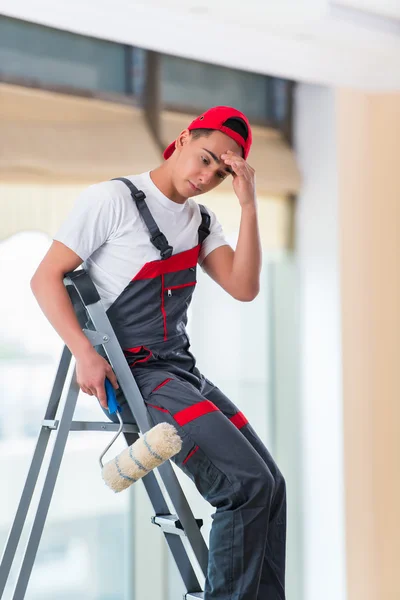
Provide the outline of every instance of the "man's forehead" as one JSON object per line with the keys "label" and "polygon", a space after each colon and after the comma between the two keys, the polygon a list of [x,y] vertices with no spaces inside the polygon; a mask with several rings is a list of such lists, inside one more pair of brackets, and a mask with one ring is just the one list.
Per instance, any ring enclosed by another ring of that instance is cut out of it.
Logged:
{"label": "man's forehead", "polygon": [[[222,132],[215,130],[207,137],[209,147],[211,145],[214,152],[220,155],[228,150],[231,150],[237,152],[241,149],[240,145],[228,135]],[[202,139],[200,137],[199,141]]]}

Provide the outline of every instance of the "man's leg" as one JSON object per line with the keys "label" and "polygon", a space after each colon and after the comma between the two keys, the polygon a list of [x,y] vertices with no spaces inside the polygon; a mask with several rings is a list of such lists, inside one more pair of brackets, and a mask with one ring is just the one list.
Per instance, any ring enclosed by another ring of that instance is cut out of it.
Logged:
{"label": "man's leg", "polygon": [[240,413],[235,405],[216,387],[212,383],[205,379],[202,394],[214,403],[236,426],[262,458],[274,478],[275,486],[270,513],[264,559],[260,582],[259,592],[257,598],[259,600],[265,600],[276,597],[276,588],[281,590],[281,598],[284,600],[286,552],[286,487],[284,478],[269,452],[245,417]]}
{"label": "man's leg", "polygon": [[[188,382],[167,371],[150,370],[141,374],[135,373],[135,377],[154,423],[170,422],[177,428],[183,442],[182,449],[172,460],[193,480],[200,493],[216,508],[210,536],[209,563],[205,589],[205,600],[285,600],[283,588],[271,561],[266,559],[269,525],[274,518],[275,479],[265,460],[238,429],[239,421],[229,418],[238,412],[232,403],[226,417],[216,404]],[[210,385],[207,392],[214,388],[214,399],[226,410],[229,402],[228,398],[224,404],[215,387]],[[128,405],[124,404],[122,415],[125,424],[133,420]]]}
{"label": "man's leg", "polygon": [[[174,424],[183,440],[182,451],[172,459],[194,482],[199,491],[215,508],[210,538],[208,573],[205,588],[205,600],[255,600],[258,596],[274,494],[275,480],[267,464],[233,423],[208,398],[192,385],[171,373],[154,371],[135,377],[154,423],[166,421]],[[285,600],[278,579],[270,577],[271,583],[268,596],[263,600]]]}

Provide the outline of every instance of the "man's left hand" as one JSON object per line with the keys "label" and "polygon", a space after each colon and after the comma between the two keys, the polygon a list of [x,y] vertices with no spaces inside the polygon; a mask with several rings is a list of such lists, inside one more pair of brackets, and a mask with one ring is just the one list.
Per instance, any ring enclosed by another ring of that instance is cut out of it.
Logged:
{"label": "man's left hand", "polygon": [[256,199],[255,182],[255,170],[238,154],[228,150],[227,153],[222,154],[221,157],[225,164],[231,167],[233,178],[233,188],[237,196],[242,207],[254,204]]}

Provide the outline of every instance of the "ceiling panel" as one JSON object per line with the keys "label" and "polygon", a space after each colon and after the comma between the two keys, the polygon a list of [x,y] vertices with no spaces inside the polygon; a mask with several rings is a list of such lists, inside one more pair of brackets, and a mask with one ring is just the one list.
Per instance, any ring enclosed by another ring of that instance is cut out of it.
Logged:
{"label": "ceiling panel", "polygon": [[[261,0],[248,0],[244,3],[237,0],[188,0],[115,0],[111,3],[94,0],[34,0],[2,0],[2,13],[11,16],[79,33],[225,66],[313,83],[354,87],[372,91],[392,91],[400,89],[400,40],[399,21],[380,17],[364,19],[359,16],[367,13],[343,5],[341,14],[332,14],[331,9],[339,4],[323,0],[282,0],[278,3],[267,3]],[[398,0],[382,0],[382,5],[386,11],[396,8]],[[378,4],[378,0],[343,0],[349,3]],[[392,28],[385,27],[390,20]]]}
{"label": "ceiling panel", "polygon": [[332,3],[364,12],[367,12],[384,17],[400,20],[400,0],[342,0]]}

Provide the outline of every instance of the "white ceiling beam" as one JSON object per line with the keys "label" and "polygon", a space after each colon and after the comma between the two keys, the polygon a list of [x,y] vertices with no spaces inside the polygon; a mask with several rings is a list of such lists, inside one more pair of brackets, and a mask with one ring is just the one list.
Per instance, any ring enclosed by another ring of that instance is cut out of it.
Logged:
{"label": "white ceiling beam", "polygon": [[[327,85],[354,87],[372,91],[387,91],[400,90],[400,38],[380,32],[369,32],[352,24],[339,22],[328,15],[329,7],[327,0],[303,0],[305,11],[303,22],[299,20],[299,12],[289,13],[285,24],[282,12],[269,12],[264,9],[265,4],[250,0],[246,3],[248,19],[244,18],[245,11],[235,12],[239,4],[234,4],[216,19],[215,10],[221,11],[221,4],[205,0],[199,5],[173,0],[149,0],[145,3],[116,0],[112,3],[95,0],[69,0],[69,2],[45,0],[2,0],[2,14],[74,32],[217,64],[295,80]],[[283,6],[289,7],[289,0],[283,0]]]}

